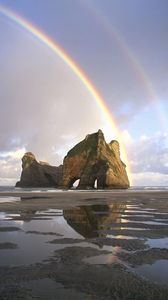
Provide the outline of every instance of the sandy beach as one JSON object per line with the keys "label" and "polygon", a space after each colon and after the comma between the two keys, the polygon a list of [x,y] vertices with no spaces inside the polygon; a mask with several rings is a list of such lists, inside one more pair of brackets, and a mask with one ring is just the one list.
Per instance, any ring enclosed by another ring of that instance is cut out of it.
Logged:
{"label": "sandy beach", "polygon": [[149,300],[159,299],[168,300],[168,191],[145,191],[125,190],[103,191],[58,191],[54,192],[36,191],[15,191],[0,192],[0,291],[1,299],[86,299],[92,300],[103,299],[132,299],[136,300],[143,299]]}

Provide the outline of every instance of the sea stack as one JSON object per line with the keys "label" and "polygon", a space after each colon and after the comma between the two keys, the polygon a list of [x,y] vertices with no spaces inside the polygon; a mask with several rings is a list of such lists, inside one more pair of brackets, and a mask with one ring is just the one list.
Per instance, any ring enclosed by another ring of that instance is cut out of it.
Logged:
{"label": "sea stack", "polygon": [[26,152],[22,159],[22,171],[20,181],[16,182],[16,187],[24,187],[22,188],[29,187],[54,187],[56,188],[60,186],[62,182],[62,172],[63,166],[61,165],[58,167],[52,166],[45,162],[37,162],[37,161],[33,153],[29,152]]}
{"label": "sea stack", "polygon": [[121,161],[119,143],[113,139],[110,143],[106,143],[103,132],[99,129],[98,132],[87,135],[86,138],[75,146],[69,151],[64,159],[63,164],[58,167],[50,165],[46,163],[37,161],[33,153],[29,152],[25,153],[22,159],[22,172],[20,181],[16,183],[16,187],[50,187],[68,189],[72,188],[75,181],[79,179],[78,189],[91,189],[95,188],[95,183],[97,180],[97,189],[127,189],[130,185],[126,170],[126,165]]}
{"label": "sea stack", "polygon": [[68,189],[72,187],[74,182],[79,179],[78,189],[93,189],[95,185],[95,181],[97,180],[97,189],[124,189],[129,188],[130,185],[126,170],[126,165],[120,160],[120,154],[119,143],[113,139],[108,145],[105,140],[103,132],[99,129],[98,132],[91,134],[87,135],[85,139],[72,148],[64,159],[63,166],[63,188]]}

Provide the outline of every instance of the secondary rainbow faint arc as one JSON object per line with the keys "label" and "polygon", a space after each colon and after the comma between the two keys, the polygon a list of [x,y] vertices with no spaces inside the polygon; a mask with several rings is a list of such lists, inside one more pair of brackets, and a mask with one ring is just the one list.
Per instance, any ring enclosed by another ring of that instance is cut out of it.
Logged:
{"label": "secondary rainbow faint arc", "polygon": [[15,12],[10,10],[10,9],[0,5],[0,11],[2,14],[18,24],[42,42],[50,49],[54,52],[66,63],[82,82],[96,101],[98,105],[104,114],[106,119],[112,130],[115,134],[120,143],[120,147],[122,155],[123,158],[126,163],[127,167],[127,171],[130,179],[131,179],[131,175],[130,166],[127,158],[127,154],[124,146],[120,138],[120,134],[110,113],[104,99],[102,97],[90,80],[84,72],[60,46],[43,32],[34,25],[28,21],[26,20]]}
{"label": "secondary rainbow faint arc", "polygon": [[143,66],[139,61],[135,55],[132,49],[128,46],[126,42],[122,36],[117,30],[114,25],[113,25],[105,14],[103,14],[102,10],[99,9],[98,6],[93,5],[90,0],[80,0],[80,1],[86,9],[87,8],[94,18],[96,18],[98,22],[100,22],[102,26],[109,35],[111,37],[112,37],[116,44],[122,52],[137,76],[139,81],[143,86],[147,92],[148,96],[148,100],[152,103],[157,114],[159,121],[162,125],[163,129],[167,129],[167,117],[160,106],[160,102],[158,98],[158,96],[154,88],[151,80]]}

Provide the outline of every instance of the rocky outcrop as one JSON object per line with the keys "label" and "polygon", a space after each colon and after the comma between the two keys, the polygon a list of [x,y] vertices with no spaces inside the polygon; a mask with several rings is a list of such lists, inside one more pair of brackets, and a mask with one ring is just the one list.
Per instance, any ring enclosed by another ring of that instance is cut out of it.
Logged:
{"label": "rocky outcrop", "polygon": [[72,187],[74,182],[79,178],[79,182],[78,189],[90,189],[94,188],[95,182],[97,179],[97,188],[100,189],[109,188],[107,189],[120,188],[127,188],[130,186],[128,177],[126,172],[126,168],[125,164],[121,161],[120,156],[119,143],[114,140],[107,144],[104,138],[103,132],[100,129],[97,133],[91,134],[86,136],[86,138],[69,151],[67,155],[64,159],[63,168],[63,187],[68,189]]}
{"label": "rocky outcrop", "polygon": [[22,159],[22,172],[20,181],[16,183],[16,187],[56,187],[56,188],[60,186],[62,182],[62,172],[63,166],[61,165],[58,167],[52,166],[47,163],[43,162],[37,162],[36,158],[35,157],[31,152],[26,152]]}
{"label": "rocky outcrop", "polygon": [[52,166],[45,162],[37,162],[36,158],[31,152],[27,152],[22,159],[22,172],[20,181],[15,185],[18,187],[56,187],[54,188],[62,187],[66,189],[72,188],[75,181],[79,179],[78,189],[91,189],[95,187],[95,183],[97,180],[97,188],[100,189],[128,188],[130,186],[125,164],[120,160],[120,154],[119,143],[113,139],[108,145],[104,138],[103,132],[100,129],[98,132],[86,136],[86,138],[70,150],[64,160],[63,164],[58,167]]}

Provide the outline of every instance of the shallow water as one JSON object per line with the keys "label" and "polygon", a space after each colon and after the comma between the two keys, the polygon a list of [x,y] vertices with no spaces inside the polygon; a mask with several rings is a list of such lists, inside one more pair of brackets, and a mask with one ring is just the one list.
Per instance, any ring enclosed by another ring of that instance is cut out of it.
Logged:
{"label": "shallow water", "polygon": [[147,244],[152,248],[157,248],[168,249],[168,236],[167,238],[153,239],[149,239],[147,240]]}
{"label": "shallow water", "polygon": [[[12,218],[18,216],[22,216],[19,214],[7,214],[1,213],[0,217],[4,219],[4,222],[0,221],[0,226],[11,227],[17,227],[21,230],[14,232],[0,232],[0,242],[10,242],[18,244],[18,249],[13,250],[0,250],[0,265],[25,265],[43,261],[44,260],[51,256],[56,247],[48,242],[59,236],[69,237],[70,236],[73,238],[83,238],[69,226],[67,226],[67,223],[63,216],[51,216],[51,220],[46,220],[44,215],[42,220],[33,220],[35,215],[40,216],[40,212],[34,213],[32,211],[27,213],[22,214],[23,220],[12,220]],[[52,210],[49,210],[45,212],[42,211],[41,214],[50,214]],[[57,245],[57,249],[60,249],[66,246]],[[61,210],[57,210],[53,212],[60,214]],[[10,217],[11,221],[7,221]]]}
{"label": "shallow water", "polygon": [[[128,253],[133,255],[139,251],[144,253],[148,249],[168,249],[168,226],[165,222],[165,217],[166,211],[160,210],[159,207],[152,207],[152,201],[149,207],[144,207],[139,203],[133,203],[137,200],[117,201],[111,199],[107,201],[99,201],[96,205],[96,198],[92,200],[87,199],[87,206],[82,204],[77,203],[75,207],[58,209],[52,208],[44,210],[25,209],[20,212],[18,207],[17,211],[9,212],[0,212],[0,245],[4,243],[12,243],[17,245],[17,249],[0,249],[0,267],[6,266],[11,267],[33,266],[46,264],[51,261],[66,262],[69,266],[79,264],[83,268],[91,268],[107,266],[111,268],[117,264],[122,266],[140,277],[145,278],[151,282],[156,282],[160,284],[168,284],[167,280],[168,276],[168,256],[162,260],[162,253],[155,255],[153,253],[153,261],[149,264],[143,261],[139,263],[134,262],[135,266],[133,267],[127,257],[120,257],[120,253]],[[66,279],[61,283],[48,277],[24,282],[23,286],[30,289],[37,298],[41,299],[95,299],[89,297],[81,290],[70,288],[66,286],[68,280],[65,275]],[[16,197],[5,197],[5,201],[23,201]],[[116,234],[110,234],[109,230],[116,231]],[[153,237],[153,232],[157,232],[157,238]],[[146,229],[143,225],[151,225],[151,227]],[[92,254],[88,248],[94,249]],[[82,252],[82,247],[87,250]],[[78,252],[74,255],[75,248]],[[138,216],[138,220],[132,218]],[[149,237],[145,236],[148,231]],[[156,214],[160,215],[159,219]],[[153,230],[152,226],[156,226]],[[133,235],[130,233],[134,231]]]}

